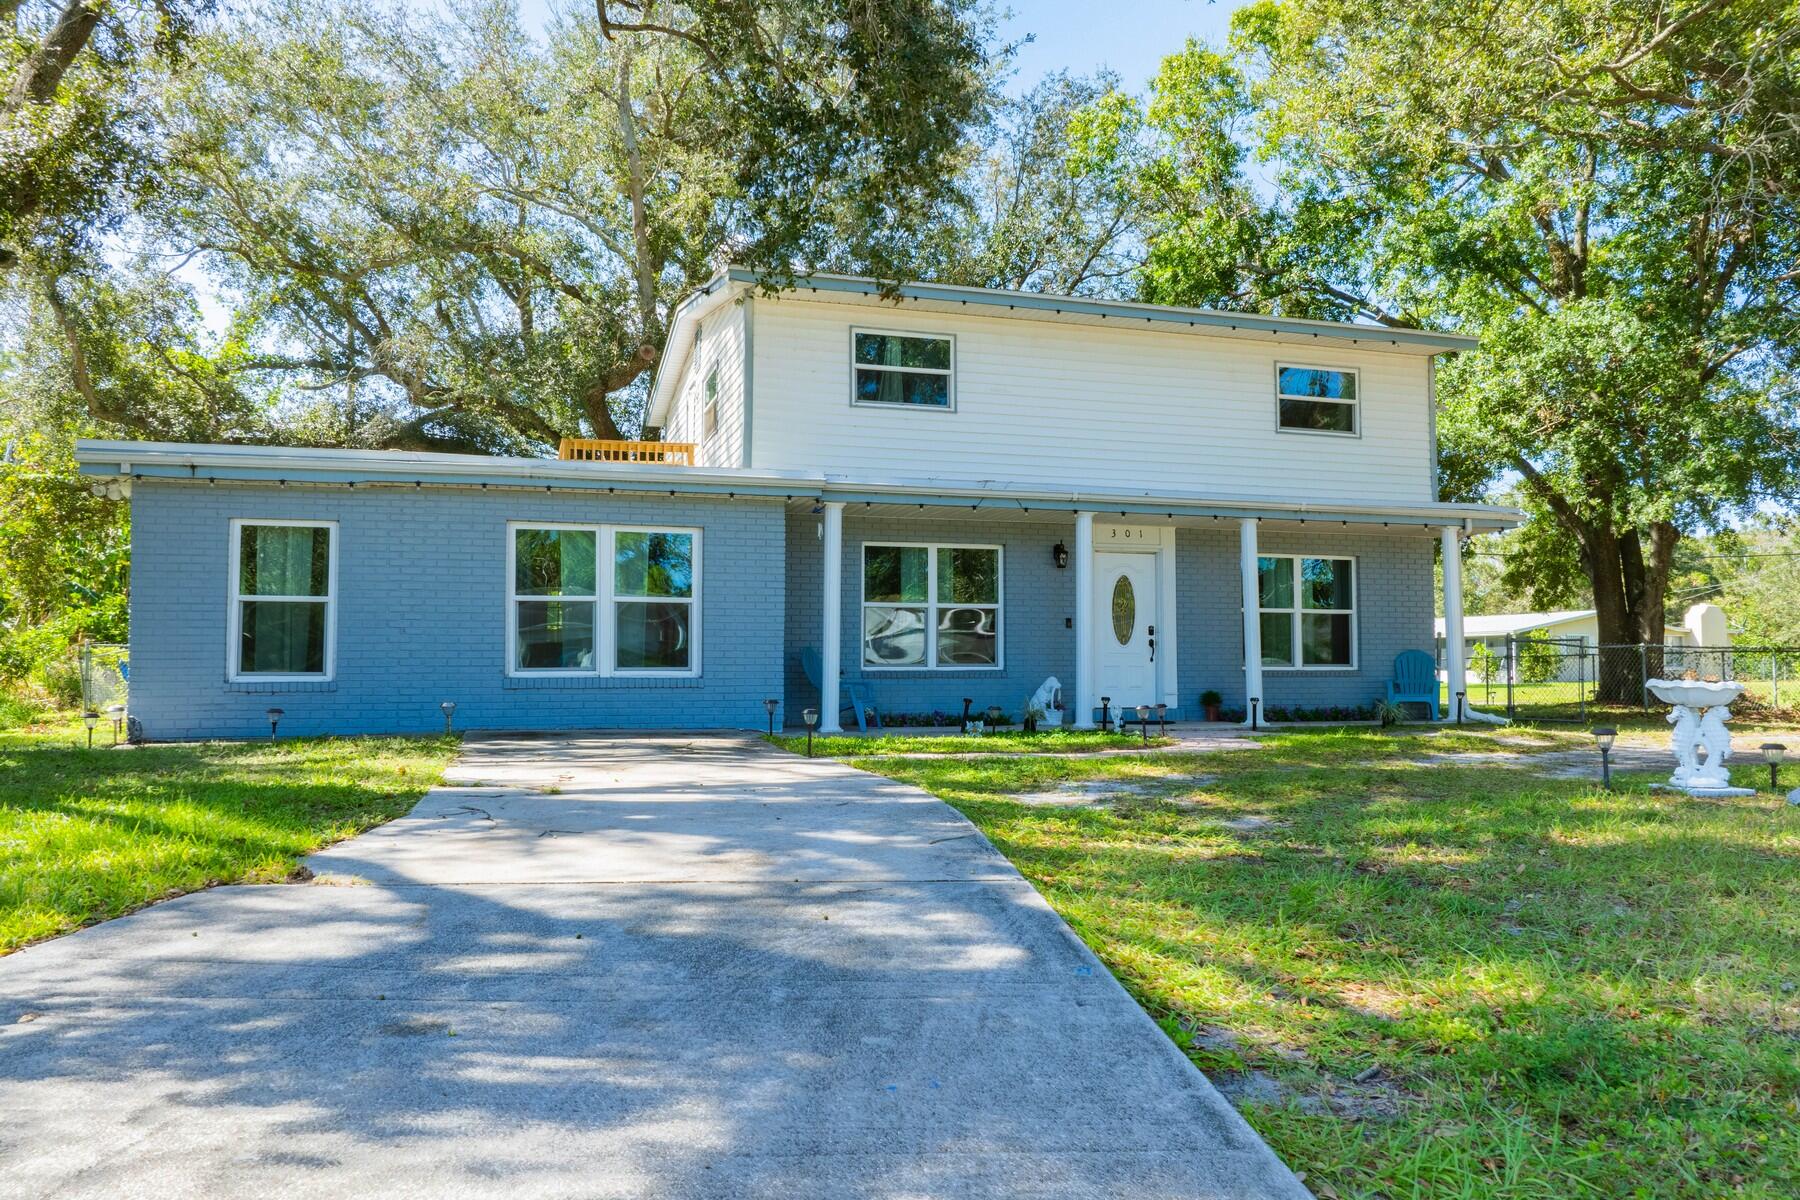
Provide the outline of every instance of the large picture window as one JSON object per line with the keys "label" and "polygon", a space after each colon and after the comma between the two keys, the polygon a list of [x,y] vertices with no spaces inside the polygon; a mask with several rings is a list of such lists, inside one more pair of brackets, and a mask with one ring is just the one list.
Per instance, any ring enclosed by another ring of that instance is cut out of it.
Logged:
{"label": "large picture window", "polygon": [[1355,436],[1359,431],[1359,379],[1356,371],[1282,365],[1277,367],[1278,425],[1281,430]]}
{"label": "large picture window", "polygon": [[1258,560],[1262,662],[1266,668],[1354,668],[1355,662],[1354,564],[1352,559],[1296,556],[1260,556]]}
{"label": "large picture window", "polygon": [[896,669],[987,669],[1001,666],[1000,614],[1002,591],[1002,554],[998,546],[904,545],[866,544],[863,550],[862,656],[864,667]]}
{"label": "large picture window", "polygon": [[953,408],[953,341],[949,336],[915,335],[862,330],[852,330],[853,402],[860,405],[886,405],[946,409]]}
{"label": "large picture window", "polygon": [[510,528],[509,569],[509,669],[516,674],[692,674],[698,671],[697,637],[698,533],[692,530],[516,524]]}
{"label": "large picture window", "polygon": [[336,525],[328,522],[232,520],[229,564],[231,591],[229,622],[231,679],[310,680],[331,678],[334,668],[336,572]]}

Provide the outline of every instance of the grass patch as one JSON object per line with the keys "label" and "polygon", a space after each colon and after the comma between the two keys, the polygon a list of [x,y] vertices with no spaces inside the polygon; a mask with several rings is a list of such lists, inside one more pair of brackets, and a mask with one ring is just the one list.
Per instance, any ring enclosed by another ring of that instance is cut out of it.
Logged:
{"label": "grass patch", "polygon": [[[1261,750],[1091,759],[861,759],[857,765],[928,788],[965,812],[1044,894],[1202,1069],[1226,1086],[1258,1081],[1263,1102],[1244,1104],[1247,1118],[1320,1195],[1349,1198],[1789,1197],[1800,1193],[1800,812],[1772,794],[1719,802],[1649,792],[1650,777],[1628,777],[1615,793],[1502,767],[1420,765],[1423,753],[1510,749],[1479,730],[1420,738],[1351,729],[1273,735]],[[1111,809],[1068,809],[1022,806],[1009,796],[1098,778],[1167,785]],[[1767,772],[1753,764],[1734,771],[1735,784],[1767,787]]]}
{"label": "grass patch", "polygon": [[[1136,748],[1144,745],[1141,735],[1093,730],[1059,729],[1027,734],[1021,731],[1005,731],[978,735],[881,733],[868,736],[840,735],[814,735],[813,742],[814,755],[829,757],[865,757],[908,754],[975,755],[992,754],[1042,754]],[[805,754],[807,746],[806,735],[777,734],[772,738],[764,738],[780,748]],[[1169,745],[1173,740],[1152,736],[1148,741],[1152,747]]]}
{"label": "grass patch", "polygon": [[[303,855],[405,813],[434,784],[457,746],[454,738],[295,739],[272,743],[219,743],[85,750],[86,730],[72,714],[52,714],[0,699],[0,953],[167,897],[221,883],[279,881],[292,875]],[[95,746],[111,743],[110,724],[102,723]]]}

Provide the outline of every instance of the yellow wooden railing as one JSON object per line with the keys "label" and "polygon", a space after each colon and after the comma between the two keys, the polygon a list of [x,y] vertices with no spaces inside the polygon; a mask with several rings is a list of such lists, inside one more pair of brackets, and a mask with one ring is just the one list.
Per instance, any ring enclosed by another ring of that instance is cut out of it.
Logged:
{"label": "yellow wooden railing", "polygon": [[559,458],[563,460],[647,463],[694,466],[696,445],[691,443],[573,438],[564,437],[559,443]]}

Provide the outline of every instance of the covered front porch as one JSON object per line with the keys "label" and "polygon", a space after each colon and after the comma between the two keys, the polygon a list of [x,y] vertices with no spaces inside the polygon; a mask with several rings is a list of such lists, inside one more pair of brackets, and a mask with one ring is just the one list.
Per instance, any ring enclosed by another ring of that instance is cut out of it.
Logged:
{"label": "covered front porch", "polygon": [[[1436,599],[1434,556],[1474,530],[1510,523],[1506,510],[1452,505],[1322,508],[1182,497],[1034,496],[918,489],[897,492],[834,492],[789,501],[784,722],[798,728],[804,709],[816,708],[820,733],[856,727],[856,702],[872,706],[885,725],[955,725],[967,705],[976,714],[996,706],[1016,722],[1047,678],[1059,682],[1064,707],[1048,719],[1087,729],[1125,709],[1161,704],[1171,721],[1204,721],[1203,694],[1216,693],[1222,718],[1248,726],[1300,716],[1348,719],[1373,712],[1402,650],[1431,650]],[[1461,599],[1456,553],[1443,592],[1453,631],[1460,631]]]}

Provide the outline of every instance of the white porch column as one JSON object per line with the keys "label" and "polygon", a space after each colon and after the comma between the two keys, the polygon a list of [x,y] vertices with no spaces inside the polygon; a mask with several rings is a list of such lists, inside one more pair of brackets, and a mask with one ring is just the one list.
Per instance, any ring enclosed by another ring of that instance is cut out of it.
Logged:
{"label": "white porch column", "polygon": [[1257,701],[1256,710],[1260,724],[1260,712],[1265,707],[1263,693],[1262,650],[1260,635],[1260,600],[1258,554],[1258,519],[1243,518],[1239,520],[1240,538],[1240,553],[1241,595],[1243,626],[1245,694],[1246,698],[1245,725],[1252,721],[1252,699]]}
{"label": "white porch column", "polygon": [[1095,725],[1093,714],[1097,706],[1093,650],[1093,530],[1094,512],[1077,512],[1075,516],[1074,631],[1075,645],[1074,728],[1091,729]]}
{"label": "white porch column", "polygon": [[825,502],[822,526],[823,557],[822,568],[821,687],[819,732],[838,733],[843,730],[840,723],[842,567],[842,534],[843,502]]}
{"label": "white porch column", "polygon": [[1445,668],[1448,706],[1443,713],[1444,719],[1454,721],[1460,714],[1457,707],[1458,692],[1466,694],[1466,662],[1463,597],[1460,554],[1461,528],[1457,526],[1446,526],[1441,529],[1443,600],[1445,619]]}

